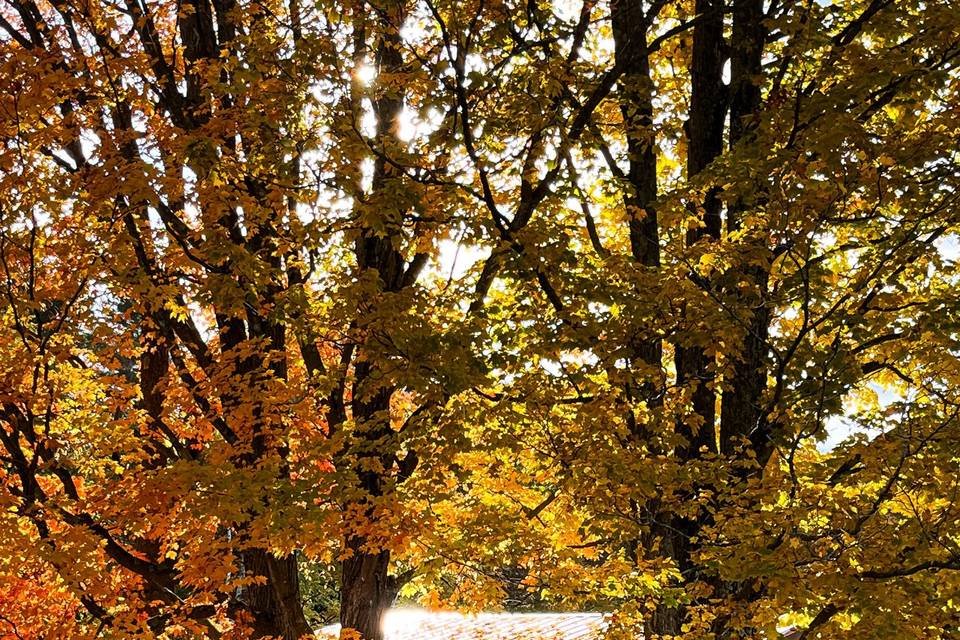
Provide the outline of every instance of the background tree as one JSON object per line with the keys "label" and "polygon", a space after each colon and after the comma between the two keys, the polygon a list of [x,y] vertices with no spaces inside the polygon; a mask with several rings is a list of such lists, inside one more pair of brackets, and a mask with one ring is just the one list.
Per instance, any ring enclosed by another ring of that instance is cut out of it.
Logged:
{"label": "background tree", "polygon": [[[463,152],[472,159],[494,230],[505,247],[494,315],[497,385],[476,398],[475,449],[460,457],[477,468],[438,519],[441,535],[471,546],[470,558],[508,557],[529,569],[528,585],[571,603],[619,603],[622,633],[644,629],[649,637],[744,637],[769,635],[778,623],[799,623],[803,636],[944,637],[956,626],[956,504],[934,470],[954,469],[955,406],[951,328],[934,318],[957,303],[949,284],[955,277],[955,131],[951,106],[956,87],[957,24],[941,6],[875,2],[831,6],[749,2],[621,3],[602,8],[586,2],[578,14],[525,7],[502,29],[488,4],[477,4],[469,25],[438,7],[434,15],[449,47],[458,52],[468,41],[485,71],[534,66],[542,72],[539,125],[510,148],[510,159],[494,155],[519,129],[497,117],[514,83],[492,73],[480,88],[472,75],[459,82]],[[449,552],[447,570],[461,577],[465,595],[482,598],[497,585],[481,563],[467,567]],[[496,47],[504,28],[513,46]],[[854,434],[838,447],[836,433]]]}

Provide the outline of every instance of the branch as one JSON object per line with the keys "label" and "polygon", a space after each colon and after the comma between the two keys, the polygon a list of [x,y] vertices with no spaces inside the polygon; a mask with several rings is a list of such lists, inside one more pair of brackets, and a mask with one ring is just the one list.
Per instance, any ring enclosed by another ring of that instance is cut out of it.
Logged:
{"label": "branch", "polygon": [[829,603],[820,611],[796,639],[797,640],[807,640],[811,633],[831,620],[835,614],[839,612],[839,607],[832,603]]}
{"label": "branch", "polygon": [[857,575],[858,578],[866,580],[884,580],[899,577],[905,577],[926,571],[938,572],[944,570],[960,570],[960,559],[955,558],[948,560],[932,560],[906,567],[902,567],[886,570],[871,570],[865,571]]}

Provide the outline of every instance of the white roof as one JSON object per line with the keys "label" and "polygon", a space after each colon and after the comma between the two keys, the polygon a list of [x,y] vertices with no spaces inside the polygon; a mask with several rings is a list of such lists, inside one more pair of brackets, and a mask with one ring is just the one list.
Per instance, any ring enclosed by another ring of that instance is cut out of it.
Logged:
{"label": "white roof", "polygon": [[[385,615],[383,623],[385,640],[598,640],[604,627],[604,618],[602,613],[492,613],[464,614],[456,612],[436,612],[417,609],[405,609],[390,609]],[[335,638],[339,636],[340,625],[331,625],[320,629],[320,638]]]}

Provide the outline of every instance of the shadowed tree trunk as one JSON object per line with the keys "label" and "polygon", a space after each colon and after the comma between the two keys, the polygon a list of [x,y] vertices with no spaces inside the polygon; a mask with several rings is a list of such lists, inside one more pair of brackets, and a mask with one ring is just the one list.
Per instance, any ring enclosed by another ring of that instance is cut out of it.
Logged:
{"label": "shadowed tree trunk", "polygon": [[[647,36],[650,20],[642,3],[629,0],[615,0],[610,7],[617,64],[626,65],[619,87],[618,97],[627,145],[629,164],[624,202],[628,217],[631,254],[636,262],[646,268],[656,269],[660,267],[659,224],[654,203],[657,196],[657,165],[656,142],[653,127],[653,90]],[[628,381],[625,395],[630,403],[645,402],[651,407],[659,406],[662,402],[660,385],[656,384],[653,373],[662,367],[663,348],[660,339],[639,339],[632,347],[634,376]],[[663,557],[676,558],[685,556],[685,540],[654,504],[645,506],[654,516],[648,532],[643,538],[632,543],[632,554],[639,555],[641,546],[656,545]],[[647,625],[647,634],[679,629],[679,610],[660,605]],[[647,427],[638,425],[631,406],[627,416],[634,437],[650,446],[652,434]]]}
{"label": "shadowed tree trunk", "polygon": [[[351,404],[355,428],[353,441],[349,450],[362,494],[361,505],[368,517],[373,517],[373,502],[384,496],[386,475],[397,465],[397,442],[390,426],[390,400],[396,388],[380,380],[377,363],[366,357],[364,346],[359,344],[354,357],[354,379]],[[365,214],[380,221],[381,230],[370,227],[361,229],[354,248],[358,270],[376,273],[377,293],[397,293],[416,280],[421,257],[414,256],[408,265],[399,249],[403,236],[404,210],[389,195],[401,186],[397,170],[380,154],[375,160],[371,192],[362,206],[374,208]],[[347,556],[341,563],[341,628],[356,630],[364,640],[383,640],[382,618],[397,595],[397,579],[389,574],[390,550],[372,546],[367,536],[355,532],[346,539]],[[378,19],[373,23],[376,38],[375,61],[378,74],[385,78],[400,72],[403,65],[400,30],[403,23],[405,7],[399,0],[387,0],[381,5],[372,5]],[[374,86],[373,110],[377,120],[376,144],[388,155],[398,147],[397,128],[404,100],[395,87],[385,84]],[[359,62],[365,56],[367,31],[365,15],[355,15],[354,59]],[[375,312],[375,300],[360,314]]]}
{"label": "shadowed tree trunk", "polygon": [[[693,29],[693,47],[690,71],[691,85],[689,116],[685,126],[688,144],[687,167],[687,180],[693,180],[723,151],[723,134],[727,108],[722,72],[724,62],[723,11],[723,0],[696,0],[695,11],[699,21]],[[678,386],[693,386],[692,408],[700,423],[696,428],[686,424],[678,425],[680,435],[688,442],[676,452],[681,461],[699,456],[701,449],[716,451],[715,414],[715,393],[713,389],[713,358],[707,355],[702,348],[681,344],[675,345],[677,378]],[[717,242],[721,237],[721,205],[716,188],[709,188],[702,202],[690,204],[697,213],[701,226],[687,231],[686,243],[690,246],[701,242]]]}
{"label": "shadowed tree trunk", "polygon": [[[384,550],[377,553],[350,549],[355,554],[342,562],[342,583],[340,620],[343,628],[356,630],[364,640],[383,640],[382,622],[383,614],[396,598],[396,590],[393,586],[392,577],[388,574],[389,552]],[[351,547],[356,545],[362,541],[355,538],[350,542]]]}
{"label": "shadowed tree trunk", "polygon": [[[744,269],[743,278],[752,285],[745,295],[744,308],[752,309],[752,317],[747,319],[748,327],[727,393],[723,395],[721,411],[721,447],[726,455],[732,454],[744,438],[749,438],[762,464],[769,455],[769,428],[765,425],[760,404],[760,397],[766,385],[766,339],[768,334],[769,316],[765,301],[769,268],[753,265]],[[761,0],[735,0],[731,53],[731,83],[730,146],[734,147],[750,134],[755,125],[754,118],[761,105],[761,89],[756,83],[762,71],[762,54],[766,34]],[[727,223],[729,231],[741,230],[740,214],[746,203],[735,203],[729,207]],[[761,244],[761,250],[766,249],[767,237],[748,239]]]}
{"label": "shadowed tree trunk", "polygon": [[[628,194],[625,201],[629,217],[631,248],[635,259],[644,266],[659,267],[659,228],[653,205],[657,191],[655,140],[652,131],[652,83],[646,33],[654,16],[646,15],[643,4],[621,0],[612,4],[611,16],[617,62],[628,64],[620,85],[619,97],[629,151]],[[762,364],[768,318],[760,305],[752,320],[752,329],[722,400],[722,435],[718,439],[714,361],[701,347],[685,345],[681,339],[674,347],[678,386],[692,387],[691,408],[695,423],[679,422],[676,428],[683,441],[674,452],[679,464],[699,458],[703,451],[717,453],[721,441],[724,453],[731,454],[733,438],[751,433],[759,418],[757,405],[765,378]],[[723,81],[723,67],[728,55],[724,35],[724,0],[696,0],[690,68],[690,108],[685,130],[688,145],[687,179],[693,181],[723,152],[729,93]],[[750,117],[759,107],[760,91],[753,80],[759,73],[763,41],[762,6],[757,0],[739,0],[735,3],[732,50],[733,75],[731,145],[745,135]],[[686,582],[710,578],[701,574],[693,562],[693,540],[706,521],[706,515],[685,518],[659,509],[656,501],[647,507],[651,515],[648,534],[642,544],[671,560]],[[717,187],[708,187],[701,201],[691,205],[701,225],[686,232],[686,245],[720,241],[722,230],[722,207]],[[685,618],[684,606],[659,604],[645,625],[648,636],[680,635]],[[661,367],[662,348],[658,340],[635,345],[637,360],[648,367]],[[633,385],[645,394],[634,394],[634,400],[655,395],[650,380]],[[729,211],[731,229],[739,229],[736,206]],[[759,288],[763,288],[763,273],[750,273]],[[693,309],[683,322],[696,323],[696,313]]]}
{"label": "shadowed tree trunk", "polygon": [[248,609],[254,617],[254,633],[256,637],[275,637],[284,640],[297,640],[312,633],[304,615],[301,603],[298,570],[296,557],[292,554],[282,558],[278,558],[263,550],[251,550],[243,554],[244,568],[248,575],[262,576],[266,579],[264,584],[247,586],[244,590],[242,597]]}

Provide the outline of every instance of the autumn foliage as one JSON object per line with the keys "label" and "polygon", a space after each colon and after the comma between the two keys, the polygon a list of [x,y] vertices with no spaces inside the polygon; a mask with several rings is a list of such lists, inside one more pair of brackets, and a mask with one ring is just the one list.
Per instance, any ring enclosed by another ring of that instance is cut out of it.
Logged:
{"label": "autumn foliage", "polygon": [[316,626],[301,582],[316,574],[335,580],[344,634],[381,640],[380,615],[399,597],[472,610],[510,605],[609,611],[609,638],[770,638],[790,626],[803,638],[949,638],[960,632],[960,348],[957,344],[960,170],[960,15],[950,1],[588,0],[0,0],[0,638],[301,638]]}

